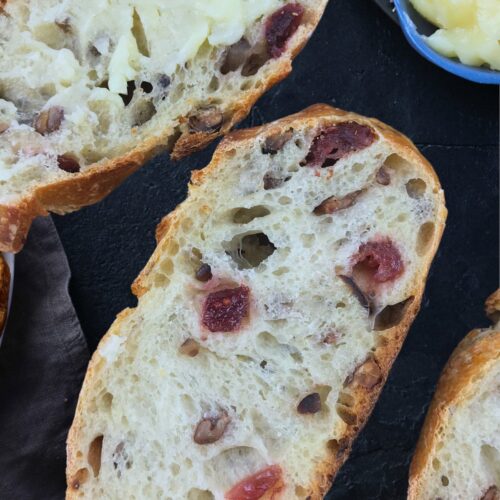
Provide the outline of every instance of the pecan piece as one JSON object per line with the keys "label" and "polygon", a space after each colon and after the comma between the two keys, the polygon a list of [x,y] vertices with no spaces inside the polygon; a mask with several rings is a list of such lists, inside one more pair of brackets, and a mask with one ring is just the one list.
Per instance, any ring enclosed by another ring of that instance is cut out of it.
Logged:
{"label": "pecan piece", "polygon": [[183,342],[179,349],[179,353],[190,357],[196,357],[199,353],[200,349],[200,345],[194,339],[190,338],[187,339],[187,340]]}
{"label": "pecan piece", "polygon": [[312,393],[307,396],[300,401],[297,407],[298,414],[313,414],[318,413],[321,409],[322,404],[321,403],[321,399],[319,393]]}
{"label": "pecan piece", "polygon": [[282,133],[277,132],[267,137],[262,147],[262,153],[266,155],[274,155],[278,153],[284,146],[288,142],[292,139],[293,135],[293,129],[290,129]]}
{"label": "pecan piece", "polygon": [[9,126],[9,124],[5,123],[0,123],[0,134],[1,134],[7,130],[8,130]]}
{"label": "pecan piece", "polygon": [[367,297],[354,280],[354,279],[348,276],[342,275],[337,276],[350,288],[353,294],[362,306],[369,311],[371,310],[371,306],[370,302]]}
{"label": "pecan piece", "polygon": [[57,163],[59,168],[64,171],[70,173],[78,173],[80,170],[80,166],[78,162],[72,155],[68,154],[64,154],[57,157]]}
{"label": "pecan piece", "polygon": [[289,176],[284,178],[282,177],[275,177],[270,173],[269,172],[264,175],[263,181],[264,185],[264,189],[267,190],[275,189],[283,185],[283,184],[291,179]]}
{"label": "pecan piece", "polygon": [[223,122],[223,112],[212,106],[200,109],[191,115],[188,120],[189,128],[191,132],[198,132],[213,133],[218,131],[221,129]]}
{"label": "pecan piece", "polygon": [[196,444],[202,445],[211,444],[217,442],[223,435],[231,420],[226,411],[222,411],[218,416],[203,418],[197,425],[193,438]]}
{"label": "pecan piece", "polygon": [[336,212],[344,210],[352,206],[356,203],[357,199],[365,190],[359,190],[354,192],[350,193],[343,197],[339,198],[334,196],[330,197],[325,200],[318,206],[313,211],[315,215],[326,215],[332,214]]}
{"label": "pecan piece", "polygon": [[376,182],[381,185],[385,186],[390,185],[391,182],[391,178],[389,173],[387,169],[383,166],[377,171],[376,176]]}
{"label": "pecan piece", "polygon": [[47,110],[43,111],[36,116],[33,125],[36,131],[42,135],[47,135],[54,132],[58,130],[64,118],[64,109],[59,106],[53,106]]}
{"label": "pecan piece", "polygon": [[370,358],[358,367],[354,373],[353,380],[354,383],[363,387],[366,389],[372,389],[382,381],[382,372],[379,366],[373,358]]}
{"label": "pecan piece", "polygon": [[202,263],[200,267],[198,269],[195,274],[195,278],[199,281],[203,282],[207,282],[211,280],[213,276],[212,275],[211,267],[209,264],[203,263]]}

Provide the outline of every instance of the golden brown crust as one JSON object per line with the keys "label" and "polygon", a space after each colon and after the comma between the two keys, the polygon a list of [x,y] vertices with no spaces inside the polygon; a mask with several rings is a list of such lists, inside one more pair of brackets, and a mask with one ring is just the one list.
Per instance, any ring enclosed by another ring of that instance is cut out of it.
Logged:
{"label": "golden brown crust", "polygon": [[[490,369],[491,365],[498,362],[500,358],[500,328],[498,327],[487,330],[473,330],[462,340],[452,354],[443,371],[439,380],[436,391],[428,411],[410,467],[408,499],[424,498],[421,481],[425,471],[429,466],[435,454],[436,446],[441,435],[439,429],[447,425],[450,406],[455,406],[470,399],[475,391],[477,380],[481,380]],[[500,308],[498,301],[500,294],[498,289],[486,302],[487,309],[496,307],[497,312]]]}
{"label": "golden brown crust", "polygon": [[5,260],[0,253],[0,335],[1,335],[6,323],[8,312],[8,301],[11,278],[10,270]]}
{"label": "golden brown crust", "polygon": [[[417,278],[415,289],[408,293],[414,297],[399,325],[379,333],[379,342],[372,357],[381,369],[382,376],[380,382],[368,389],[358,385],[350,393],[354,398],[353,412],[357,415],[356,422],[351,425],[346,424],[345,433],[339,441],[329,443],[328,457],[319,465],[308,489],[310,500],[320,500],[329,489],[331,482],[346,459],[348,455],[354,439],[365,424],[382,389],[393,362],[400,350],[409,328],[419,309],[428,271],[441,239],[447,214],[439,181],[432,167],[418,151],[409,139],[377,120],[346,112],[320,103],[299,113],[261,127],[235,131],[226,136],[216,150],[210,164],[202,170],[193,172],[189,191],[192,195],[211,172],[218,169],[234,148],[245,148],[245,142],[253,142],[258,135],[264,136],[296,126],[301,128],[305,126],[316,128],[342,121],[353,120],[370,126],[388,142],[401,157],[419,166],[435,181],[434,188],[439,207],[435,222],[436,226],[429,252]],[[179,216],[180,211],[176,209],[162,220],[158,226],[156,234],[158,245],[145,267],[133,284],[132,291],[139,297],[150,288],[154,268],[161,257],[171,244],[178,225],[182,223]],[[77,449],[77,439],[78,429],[83,422],[79,403],[73,425],[68,438],[68,455],[67,476],[69,481],[76,472],[71,453]],[[85,399],[86,385],[90,384],[95,372],[99,370],[100,356],[94,355],[90,365],[80,400]],[[118,334],[121,322],[124,316],[120,315],[102,341],[103,345],[108,341],[111,332]],[[69,489],[66,498],[76,498]]]}
{"label": "golden brown crust", "polygon": [[[172,149],[171,156],[172,160],[178,160],[203,148],[218,137],[222,136],[247,116],[251,108],[258,98],[274,85],[288,76],[292,68],[292,60],[305,45],[319,22],[328,0],[320,0],[314,9],[307,11],[300,31],[291,41],[287,50],[280,59],[273,60],[274,67],[272,73],[263,78],[262,85],[257,89],[242,92],[240,99],[230,108],[225,110],[226,122],[219,132],[207,133],[190,133],[186,124],[181,125],[181,135],[173,145],[171,131],[166,131],[146,140],[126,154],[101,164],[92,166],[83,173],[75,174],[61,181],[57,181],[45,186],[38,187],[21,199],[10,205],[0,205],[0,251],[11,252],[19,252],[22,248],[33,219],[38,216],[46,216],[50,212],[64,214],[101,200],[146,162],[152,156],[165,149]],[[0,9],[5,4],[5,0],[0,0]]]}
{"label": "golden brown crust", "polygon": [[485,306],[486,313],[489,319],[494,323],[500,322],[500,289],[492,294],[486,301]]}

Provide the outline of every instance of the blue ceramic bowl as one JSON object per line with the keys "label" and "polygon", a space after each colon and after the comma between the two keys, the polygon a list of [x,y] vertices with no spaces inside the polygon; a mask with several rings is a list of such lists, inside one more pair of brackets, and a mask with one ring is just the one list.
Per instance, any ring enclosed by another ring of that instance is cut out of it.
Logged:
{"label": "blue ceramic bowl", "polygon": [[414,9],[409,0],[394,0],[395,6],[403,32],[410,44],[425,58],[447,71],[465,79],[479,83],[500,85],[500,72],[482,67],[475,67],[464,64],[455,59],[449,58],[440,54],[430,47],[421,35],[428,36],[438,29],[426,20]]}

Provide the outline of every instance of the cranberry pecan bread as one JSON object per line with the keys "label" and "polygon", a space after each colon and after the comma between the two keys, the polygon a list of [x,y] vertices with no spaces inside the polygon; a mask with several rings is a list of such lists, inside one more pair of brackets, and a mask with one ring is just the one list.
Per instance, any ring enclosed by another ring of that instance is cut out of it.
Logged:
{"label": "cranberry pecan bread", "polygon": [[139,306],[121,313],[92,358],[68,440],[68,498],[139,498],[240,500],[245,499],[320,499],[349,452],[352,441],[368,417],[420,304],[429,266],[440,241],[446,217],[443,193],[433,170],[408,139],[378,121],[320,105],[263,127],[231,133],[219,146],[209,167],[194,174],[188,199],[158,225],[158,247],[133,287]]}
{"label": "cranberry pecan bread", "polygon": [[328,0],[168,0],[56,1],[0,0],[0,251],[20,251],[33,217],[49,212],[65,213],[100,200],[156,152],[163,148],[171,149],[175,159],[201,148],[245,117],[251,106],[264,91],[290,73],[292,59],[304,45],[319,21]]}
{"label": "cranberry pecan bread", "polygon": [[500,500],[500,289],[486,301],[486,312],[495,325],[488,329],[477,329],[470,332],[454,351],[444,370],[428,412],[410,469],[409,500]]}

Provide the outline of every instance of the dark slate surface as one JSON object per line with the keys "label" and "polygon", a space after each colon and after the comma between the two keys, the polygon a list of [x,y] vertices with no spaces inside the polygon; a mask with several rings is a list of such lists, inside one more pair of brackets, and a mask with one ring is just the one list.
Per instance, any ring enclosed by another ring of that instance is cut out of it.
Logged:
{"label": "dark slate surface", "polygon": [[[487,324],[482,311],[484,298],[498,286],[498,89],[469,83],[447,74],[416,55],[408,46],[397,26],[368,0],[332,0],[316,34],[296,62],[294,74],[262,98],[243,126],[256,125],[290,114],[316,102],[324,102],[382,119],[411,137],[435,166],[445,190],[450,214],[444,240],[432,270],[421,312],[413,327],[370,421],[356,443],[351,457],[339,475],[329,499],[404,499],[409,463],[422,421],[440,371],[458,341],[473,327]],[[128,288],[154,249],[154,230],[158,220],[185,198],[190,171],[208,164],[213,147],[177,164],[170,163],[167,154],[157,158],[130,179],[102,203],[61,218],[55,218],[73,273],[70,291],[89,344],[92,350],[119,311],[136,303]]]}

